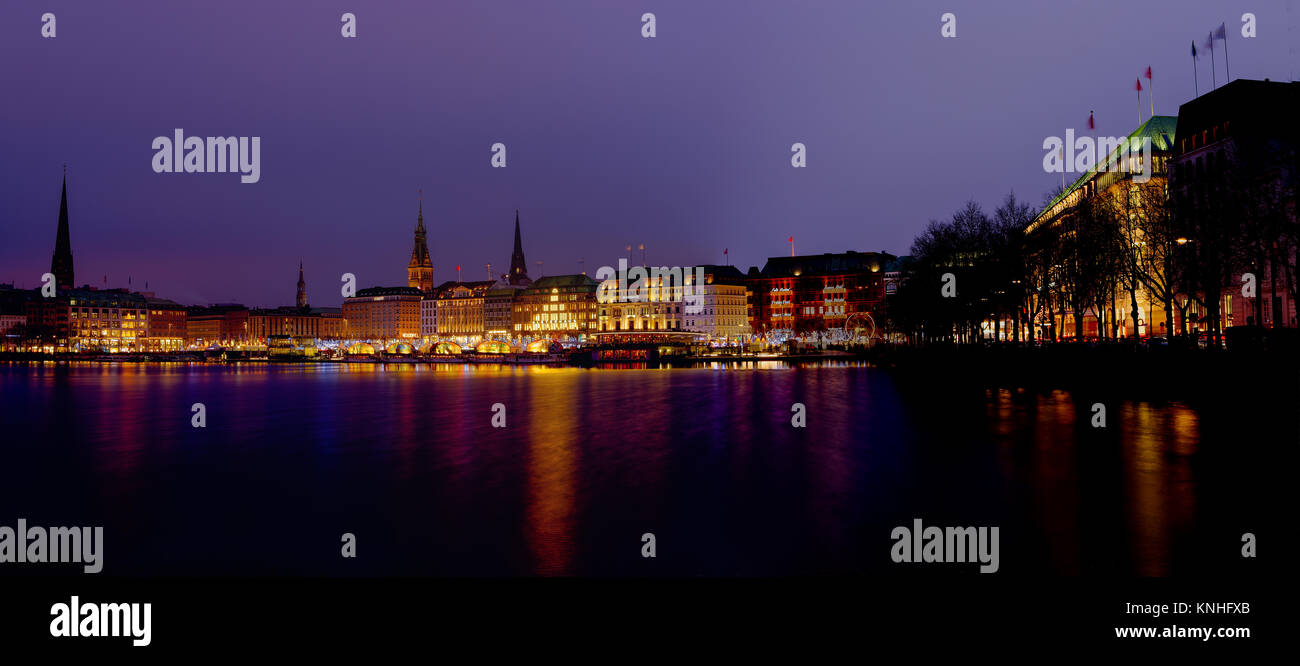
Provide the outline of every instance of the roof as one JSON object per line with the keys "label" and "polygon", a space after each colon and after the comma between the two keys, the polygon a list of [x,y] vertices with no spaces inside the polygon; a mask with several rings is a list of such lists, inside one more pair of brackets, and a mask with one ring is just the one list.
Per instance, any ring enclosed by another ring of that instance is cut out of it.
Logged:
{"label": "roof", "polygon": [[[1176,133],[1177,121],[1177,116],[1153,116],[1126,137],[1126,139],[1139,138],[1151,138],[1153,151],[1171,151],[1173,147],[1173,141]],[[1087,183],[1095,174],[1097,166],[1096,164],[1085,173],[1081,175],[1064,190],[1043,207],[1039,214],[1041,216],[1048,212],[1059,202]],[[1121,149],[1117,148],[1109,153],[1105,160],[1099,160],[1097,164],[1111,164],[1118,158]],[[1126,141],[1120,145],[1125,146],[1130,142]]]}
{"label": "roof", "polygon": [[766,278],[802,275],[820,275],[866,271],[877,271],[895,257],[886,253],[848,251],[844,253],[769,258],[759,276]]}
{"label": "roof", "polygon": [[536,279],[525,291],[548,290],[555,288],[588,288],[594,290],[597,286],[597,282],[589,276],[579,274],[575,275],[547,276]]}

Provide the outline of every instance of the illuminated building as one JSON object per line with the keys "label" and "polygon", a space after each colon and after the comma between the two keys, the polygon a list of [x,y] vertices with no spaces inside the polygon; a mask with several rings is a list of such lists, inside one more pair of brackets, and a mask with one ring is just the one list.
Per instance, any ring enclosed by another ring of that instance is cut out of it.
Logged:
{"label": "illuminated building", "polygon": [[886,253],[848,251],[848,253],[769,258],[762,270],[751,268],[745,277],[750,293],[749,324],[753,332],[760,334],[776,330],[788,330],[798,334],[842,327],[849,317],[857,313],[867,313],[878,318],[883,312],[885,293],[884,268],[896,257]]}
{"label": "illuminated building", "polygon": [[[1106,286],[1087,285],[1088,292],[1066,286],[1081,281],[1084,269],[1071,267],[1087,265],[1077,256],[1051,258],[1058,248],[1071,248],[1070,240],[1102,235],[1080,225],[1099,224],[1105,215],[1113,218],[1124,242],[1136,246],[1146,242],[1136,221],[1149,207],[1159,205],[1166,193],[1168,161],[1171,156],[1177,119],[1171,116],[1153,116],[1104,156],[1043,208],[1025,230],[1030,245],[1048,249],[1031,252],[1030,264],[1040,267],[1036,288],[1036,325],[1040,337],[1072,338],[1080,331],[1084,337],[1098,337],[1113,330],[1121,337],[1134,335],[1131,313],[1135,304],[1139,314],[1137,335],[1166,335],[1163,306],[1143,283],[1130,295],[1117,275],[1105,277]],[[1151,165],[1142,164],[1141,151],[1128,152],[1127,147],[1147,139],[1151,142]],[[1144,183],[1133,179],[1135,171],[1151,174]],[[1082,255],[1096,256],[1101,250],[1091,248],[1079,250]],[[1089,292],[1104,292],[1111,295],[1103,298],[1088,297]],[[1096,301],[1083,308],[1076,305],[1088,301]]]}
{"label": "illuminated building", "polygon": [[421,194],[414,237],[414,244],[410,260],[408,264],[408,286],[422,292],[431,290],[433,286],[433,267],[427,244],[426,230],[423,223],[422,208],[422,196]]}
{"label": "illuminated building", "polygon": [[542,277],[534,281],[526,288],[520,292],[514,303],[513,327],[515,338],[557,337],[581,338],[597,330],[596,281],[585,275],[563,275]]}
{"label": "illuminated building", "polygon": [[[1294,113],[1300,105],[1300,83],[1237,79],[1180,106],[1174,154],[1170,161],[1170,193],[1178,212],[1175,249],[1185,261],[1196,261],[1206,236],[1214,238],[1223,218],[1230,217],[1235,229],[1246,230],[1235,265],[1220,268],[1227,275],[1211,276],[1227,282],[1220,288],[1219,307],[1222,327],[1251,324],[1269,327],[1296,327],[1297,309],[1294,297],[1297,259],[1294,231],[1296,227],[1297,141]],[[1203,330],[1213,314],[1182,293],[1173,312],[1176,332]],[[1244,297],[1242,291],[1244,272],[1255,275],[1255,297]],[[1292,229],[1288,242],[1286,229]]]}
{"label": "illuminated building", "polygon": [[66,172],[63,181],[55,248],[52,256],[50,272],[55,276],[57,288],[61,290],[74,287],[74,276],[73,259],[71,250],[66,187]]}
{"label": "illuminated building", "polygon": [[602,340],[607,341],[677,337],[686,338],[699,338],[703,335],[676,335],[684,332],[686,302],[684,298],[684,279],[679,275],[670,276],[656,274],[637,280],[625,279],[623,284],[616,278],[607,279],[600,283],[597,293],[598,313],[598,333]]}
{"label": "illuminated building", "polygon": [[331,312],[325,309],[299,308],[287,306],[273,309],[254,309],[249,312],[248,326],[250,340],[263,343],[271,336],[284,336],[320,339],[338,339],[346,336],[346,323],[337,311]]}
{"label": "illuminated building", "polygon": [[342,310],[343,318],[347,321],[348,335],[351,339],[386,340],[405,338],[418,338],[420,333],[420,305],[422,297],[422,290],[412,287],[373,287],[358,291],[356,295],[345,299]]}
{"label": "illuminated building", "polygon": [[508,279],[495,282],[484,296],[484,316],[485,336],[496,338],[509,338],[514,336],[513,326],[514,304],[519,295],[526,287],[522,285],[510,285]]}
{"label": "illuminated building", "polygon": [[145,298],[147,310],[145,332],[142,349],[151,352],[169,352],[182,350],[186,347],[187,315],[185,307],[173,301],[154,297],[150,294],[143,294]]}
{"label": "illuminated building", "polygon": [[264,339],[258,342],[250,335],[249,324],[250,311],[246,307],[236,304],[219,304],[205,307],[199,306],[187,308],[186,319],[186,341],[188,346],[203,348],[215,345],[226,348],[237,348],[264,344]]}
{"label": "illuminated building", "polygon": [[85,289],[77,289],[64,291],[68,305],[68,351],[90,351],[113,353],[142,351],[147,330],[147,303],[145,297],[120,289],[101,290]]}
{"label": "illuminated building", "polygon": [[[701,307],[697,312],[687,310],[683,316],[682,330],[704,333],[710,340],[733,342],[740,342],[750,335],[751,330],[748,319],[748,291],[744,275],[733,266],[703,265],[705,279],[703,284],[694,288]],[[693,274],[687,273],[686,284],[692,284]]]}
{"label": "illuminated building", "polygon": [[420,336],[423,338],[431,338],[436,336],[438,332],[437,325],[437,301],[441,290],[436,288],[423,294],[420,306]]}
{"label": "illuminated building", "polygon": [[442,337],[471,338],[481,337],[485,334],[484,313],[484,297],[493,284],[491,280],[473,282],[450,282],[440,286],[437,302],[437,334]]}

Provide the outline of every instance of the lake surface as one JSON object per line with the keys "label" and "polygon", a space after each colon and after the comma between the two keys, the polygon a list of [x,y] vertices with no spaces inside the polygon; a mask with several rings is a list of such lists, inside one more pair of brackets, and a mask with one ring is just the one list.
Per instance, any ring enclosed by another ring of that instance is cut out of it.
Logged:
{"label": "lake surface", "polygon": [[[956,385],[940,377],[902,380],[892,371],[855,364],[723,366],[667,369],[599,369],[440,365],[267,365],[0,363],[0,525],[104,525],[107,575],[540,575],[725,576],[829,574],[940,575],[974,573],[968,565],[899,565],[890,561],[890,530],[918,518],[934,526],[1000,526],[1001,575],[1198,575],[1229,570],[1240,561],[1240,534],[1256,526],[1264,498],[1254,475],[1277,434],[1267,418],[1246,418],[1229,406],[1115,401],[1108,405],[1106,429],[1090,427],[1092,396]],[[339,556],[343,533],[356,535],[357,558]],[[806,405],[806,428],[791,427],[793,403]],[[191,427],[193,403],[206,406],[206,428]],[[655,534],[656,558],[642,558],[642,534]],[[505,406],[506,428],[492,427],[495,403]],[[47,570],[28,564],[18,573],[41,575]]]}

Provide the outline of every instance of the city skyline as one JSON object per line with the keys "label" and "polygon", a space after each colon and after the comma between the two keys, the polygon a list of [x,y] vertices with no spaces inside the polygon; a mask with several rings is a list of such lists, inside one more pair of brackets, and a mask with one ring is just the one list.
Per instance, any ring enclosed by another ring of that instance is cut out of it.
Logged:
{"label": "city skyline", "polygon": [[[413,196],[425,189],[430,253],[439,283],[460,263],[472,278],[487,263],[507,265],[500,241],[516,208],[530,227],[530,273],[571,274],[614,261],[644,242],[650,264],[722,264],[722,250],[742,269],[786,253],[785,237],[795,235],[799,254],[882,250],[901,256],[925,225],[972,198],[987,204],[1009,190],[1035,205],[1059,177],[1042,172],[1040,141],[1066,127],[1082,127],[1094,108],[1099,132],[1122,135],[1134,129],[1132,77],[1152,65],[1156,76],[1155,113],[1166,114],[1194,95],[1186,41],[1248,10],[1259,16],[1260,31],[1284,31],[1284,6],[1275,2],[1249,7],[1089,5],[1051,16],[1008,4],[958,14],[958,39],[939,38],[941,5],[881,8],[832,5],[815,17],[780,9],[760,17],[725,6],[663,5],[656,39],[639,38],[639,10],[560,6],[538,15],[509,8],[371,8],[360,14],[358,40],[339,40],[336,13],[259,8],[248,23],[208,15],[205,9],[80,7],[61,16],[58,39],[45,40],[20,22],[3,23],[0,52],[33,64],[15,77],[10,90],[26,104],[6,109],[3,209],[7,241],[0,250],[0,281],[33,288],[49,265],[54,181],[67,161],[72,245],[82,283],[141,289],[184,303],[242,302],[254,307],[290,304],[293,262],[303,261],[318,303],[340,274],[353,272],[361,285],[401,285]],[[179,126],[194,134],[261,135],[265,166],[260,183],[243,185],[237,177],[150,173],[148,141]],[[1233,41],[1233,78],[1286,79],[1283,39]],[[119,36],[142,29],[183,53],[220,53],[229,39],[247,49],[227,58],[193,55],[170,62]],[[1090,27],[1120,29],[1132,49],[1088,49]],[[789,145],[807,143],[810,170],[790,169]],[[508,169],[490,168],[490,146],[500,140],[510,148]],[[102,94],[138,101],[130,108],[89,104]],[[87,49],[113,54],[102,64],[74,57]],[[863,61],[900,63],[894,68],[861,71]],[[727,38],[728,55],[718,57],[709,39]],[[1063,21],[1074,26],[1062,41],[1049,27]],[[1202,93],[1208,86],[1207,60],[1201,60]],[[59,98],[42,91],[51,83],[66,91]],[[222,30],[190,29],[216,19]],[[90,33],[87,23],[120,28]]]}

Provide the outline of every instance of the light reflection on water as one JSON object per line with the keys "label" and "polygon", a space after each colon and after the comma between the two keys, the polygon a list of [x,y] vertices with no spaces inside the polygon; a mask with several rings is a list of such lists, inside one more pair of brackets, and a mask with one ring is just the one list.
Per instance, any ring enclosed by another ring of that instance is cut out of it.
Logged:
{"label": "light reflection on water", "polygon": [[[672,369],[605,369],[479,364],[190,365],[186,364],[0,364],[5,442],[0,448],[0,468],[23,471],[0,489],[0,504],[30,519],[110,526],[120,536],[117,573],[321,573],[480,575],[754,575],[898,571],[888,562],[889,529],[921,516],[929,524],[1002,526],[1005,572],[1174,574],[1206,567],[1204,488],[1220,498],[1235,496],[1235,475],[1192,465],[1209,435],[1198,410],[1180,403],[1119,402],[1108,406],[1108,429],[1089,427],[1091,396],[951,387],[938,380],[923,390],[898,384],[890,372],[855,362],[795,366],[763,361]],[[343,531],[358,532],[368,556],[359,567],[341,568],[332,546]],[[655,532],[661,556],[650,562],[640,557],[642,533]],[[191,403],[206,404],[208,428],[190,428]],[[808,428],[791,428],[791,404],[807,405]],[[506,405],[507,428],[492,428],[493,403]],[[1243,507],[1212,506],[1215,517]]]}

